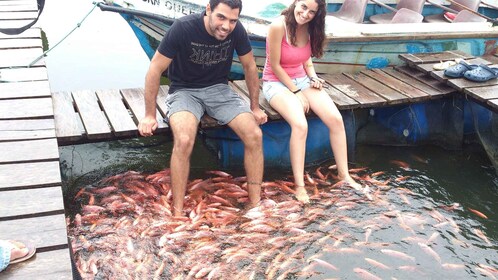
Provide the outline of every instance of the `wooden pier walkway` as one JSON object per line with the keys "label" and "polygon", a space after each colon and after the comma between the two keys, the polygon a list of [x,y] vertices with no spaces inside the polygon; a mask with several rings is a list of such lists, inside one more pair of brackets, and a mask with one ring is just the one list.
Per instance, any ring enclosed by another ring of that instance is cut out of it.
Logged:
{"label": "wooden pier walkway", "polygon": [[[55,123],[50,90],[45,63],[42,59],[31,67],[25,67],[43,53],[42,47],[41,30],[37,28],[31,28],[18,35],[6,35],[0,32],[0,239],[17,239],[30,241],[37,246],[37,254],[32,259],[10,266],[0,274],[0,279],[73,279],[65,218],[59,161],[58,143],[55,133]],[[35,19],[39,11],[36,0],[10,0],[0,2],[0,28],[12,28],[24,26]]]}
{"label": "wooden pier walkway", "polygon": [[497,54],[480,57],[474,57],[459,52],[451,51],[434,54],[412,54],[402,55],[401,57],[413,70],[412,75],[428,75],[450,86],[468,98],[478,103],[494,112],[498,112],[498,79],[494,79],[484,82],[476,82],[470,81],[464,78],[451,78],[444,75],[444,71],[440,70],[433,70],[433,64],[442,61],[453,61],[458,58],[464,59],[467,63],[476,65],[485,64],[491,67],[498,67],[498,56]]}
{"label": "wooden pier walkway", "polygon": [[[59,145],[64,145],[138,137],[137,126],[138,122],[144,115],[144,91],[142,87],[132,89],[119,89],[90,91],[58,92],[52,94],[55,114],[55,127]],[[326,90],[337,105],[340,110],[347,110],[415,103],[442,97],[457,91],[444,83],[428,75],[412,76],[412,70],[405,66],[391,68],[370,70],[365,70],[355,74],[337,74],[320,76],[327,81],[328,86]],[[168,126],[161,120],[166,116],[165,100],[169,86],[163,85],[160,89],[157,102],[157,116],[159,123],[158,134],[169,130]],[[260,107],[267,112],[270,120],[277,120],[281,118],[269,105],[260,93]],[[244,81],[235,81],[230,83],[233,89],[248,101],[248,92]],[[216,122],[205,116],[201,122],[201,128],[208,128],[216,126]]]}

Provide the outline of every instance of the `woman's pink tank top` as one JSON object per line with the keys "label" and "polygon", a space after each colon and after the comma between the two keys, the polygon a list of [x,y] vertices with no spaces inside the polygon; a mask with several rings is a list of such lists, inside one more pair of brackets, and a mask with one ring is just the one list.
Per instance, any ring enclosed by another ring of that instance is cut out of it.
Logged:
{"label": "woman's pink tank top", "polygon": [[[289,76],[292,79],[306,76],[306,73],[302,64],[310,58],[311,54],[311,48],[310,41],[303,47],[296,47],[289,44],[287,38],[287,31],[285,36],[282,38],[281,49],[281,54],[280,63],[283,68]],[[265,65],[262,77],[264,81],[280,81],[275,75],[271,67],[269,49],[268,40],[266,43],[266,58]]]}

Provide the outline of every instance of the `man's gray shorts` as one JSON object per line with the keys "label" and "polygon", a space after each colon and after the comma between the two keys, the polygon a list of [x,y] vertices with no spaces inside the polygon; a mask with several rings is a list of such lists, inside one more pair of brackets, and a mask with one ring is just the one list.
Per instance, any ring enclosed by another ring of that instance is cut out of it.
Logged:
{"label": "man's gray shorts", "polygon": [[230,122],[238,115],[242,113],[251,112],[250,108],[246,101],[243,99],[226,84],[217,84],[204,88],[186,88],[178,90],[173,93],[168,95],[166,99],[167,113],[167,119],[164,119],[167,123],[169,119],[175,112],[186,111],[191,112],[199,121],[205,112],[206,113],[213,118],[217,120],[219,124],[224,125]]}

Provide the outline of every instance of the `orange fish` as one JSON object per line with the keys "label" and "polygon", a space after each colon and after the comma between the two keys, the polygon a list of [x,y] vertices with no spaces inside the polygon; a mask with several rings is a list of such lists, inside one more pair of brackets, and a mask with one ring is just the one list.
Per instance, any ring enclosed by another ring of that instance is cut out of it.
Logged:
{"label": "orange fish", "polygon": [[394,164],[401,168],[406,169],[404,170],[409,169],[410,169],[410,165],[407,163],[403,161],[399,160],[390,160],[389,162]]}
{"label": "orange fish", "polygon": [[479,211],[471,208],[468,208],[468,210],[472,212],[478,216],[485,219],[489,219],[488,218],[486,215]]}

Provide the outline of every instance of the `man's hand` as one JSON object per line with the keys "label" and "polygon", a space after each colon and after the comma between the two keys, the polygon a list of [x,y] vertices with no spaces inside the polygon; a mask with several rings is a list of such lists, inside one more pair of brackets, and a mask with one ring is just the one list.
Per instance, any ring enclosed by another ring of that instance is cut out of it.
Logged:
{"label": "man's hand", "polygon": [[147,116],[140,120],[138,127],[138,130],[141,136],[146,136],[144,137],[151,136],[152,136],[154,131],[157,129],[158,125],[158,123],[156,119],[152,117],[147,117]]}
{"label": "man's hand", "polygon": [[267,117],[266,113],[259,108],[252,110],[253,114],[258,125],[261,125],[267,122]]}

